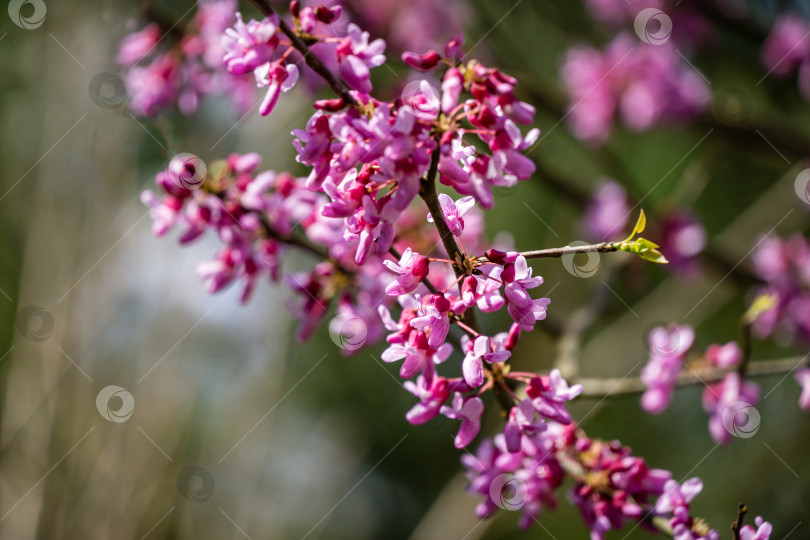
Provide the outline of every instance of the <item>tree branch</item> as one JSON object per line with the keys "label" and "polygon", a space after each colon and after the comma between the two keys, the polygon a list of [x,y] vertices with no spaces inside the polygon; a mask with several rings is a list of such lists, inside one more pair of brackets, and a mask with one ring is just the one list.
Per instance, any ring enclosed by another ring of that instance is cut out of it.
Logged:
{"label": "tree branch", "polygon": [[[571,380],[572,384],[577,383],[583,385],[582,397],[599,398],[642,393],[647,389],[640,379],[636,377],[626,378],[582,378]],[[805,357],[795,357],[786,359],[749,362],[746,372],[746,377],[761,376],[792,372],[798,365],[805,361]],[[701,370],[691,370],[680,373],[676,386],[680,387],[718,382],[728,373],[734,371],[733,369],[708,368]]]}

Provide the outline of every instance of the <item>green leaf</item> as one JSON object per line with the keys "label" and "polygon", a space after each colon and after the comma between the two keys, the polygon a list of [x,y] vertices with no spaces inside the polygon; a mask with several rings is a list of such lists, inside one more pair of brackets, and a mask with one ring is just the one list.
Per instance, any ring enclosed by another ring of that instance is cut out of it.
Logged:
{"label": "green leaf", "polygon": [[643,238],[638,238],[634,240],[622,242],[616,246],[618,250],[638,255],[641,258],[648,261],[661,264],[665,264],[669,261],[658,250],[659,246],[650,240]]}
{"label": "green leaf", "polygon": [[623,242],[628,242],[634,238],[638,234],[642,233],[646,226],[646,217],[643,208],[640,212],[639,217],[634,228],[632,232]]}

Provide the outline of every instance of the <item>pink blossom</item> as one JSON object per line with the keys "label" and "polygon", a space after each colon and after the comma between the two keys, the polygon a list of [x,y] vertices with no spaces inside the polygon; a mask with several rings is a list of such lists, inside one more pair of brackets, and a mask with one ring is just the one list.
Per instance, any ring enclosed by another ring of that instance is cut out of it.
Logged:
{"label": "pink blossom", "polygon": [[772,533],[772,525],[768,522],[764,521],[760,515],[755,518],[756,529],[750,525],[745,525],[740,531],[740,540],[768,540]]}
{"label": "pink blossom", "polygon": [[732,435],[738,436],[751,437],[758,427],[758,415],[753,408],[759,400],[760,389],[759,385],[750,381],[743,381],[738,372],[727,373],[721,382],[708,386],[703,393],[703,407],[710,416],[709,423],[709,430],[712,437],[717,443],[726,444],[730,442]]}
{"label": "pink blossom", "polygon": [[584,220],[585,229],[590,237],[597,241],[607,241],[621,233],[627,223],[630,212],[626,190],[618,182],[608,179],[598,187],[591,202],[586,210]]}
{"label": "pink blossom", "polygon": [[499,350],[493,350],[493,344],[488,336],[477,336],[473,342],[466,334],[462,339],[462,348],[466,354],[462,364],[462,369],[465,382],[472,388],[476,388],[483,384],[483,359],[490,363],[498,363],[507,360],[512,354],[508,351],[503,349]]}
{"label": "pink blossom", "polygon": [[246,74],[267,63],[271,60],[278,43],[278,39],[276,35],[277,25],[277,18],[266,18],[261,21],[251,20],[246,24],[242,19],[241,13],[236,12],[236,22],[233,27],[226,30],[222,40],[222,44],[225,54],[223,59],[228,71],[236,75]]}
{"label": "pink blossom", "polygon": [[421,282],[429,273],[427,258],[418,254],[407,248],[403,253],[398,263],[386,260],[383,264],[391,270],[400,275],[396,280],[389,284],[385,291],[387,295],[397,296],[409,293],[415,290]]}
{"label": "pink blossom", "polygon": [[504,283],[504,293],[509,314],[524,331],[532,331],[536,321],[545,319],[547,306],[550,302],[549,298],[532,299],[527,291],[544,283],[542,277],[532,277],[532,270],[528,265],[524,256],[518,256],[514,263],[505,264],[501,277]]}
{"label": "pink blossom", "polygon": [[419,402],[410,409],[406,415],[407,421],[414,425],[424,424],[437,416],[448,398],[450,394],[449,386],[447,380],[441,377],[435,377],[430,382],[423,376],[419,376],[416,382],[410,381],[405,381],[402,386],[410,392],[419,398]]}
{"label": "pink blossom", "polygon": [[713,365],[720,368],[730,368],[736,366],[742,360],[742,351],[736,342],[730,342],[724,345],[711,344],[706,351],[707,360]]}
{"label": "pink blossom", "polygon": [[461,393],[456,393],[453,399],[452,407],[443,406],[441,410],[442,414],[451,419],[456,419],[462,421],[460,428],[454,440],[454,444],[456,448],[465,448],[477,435],[480,429],[480,420],[484,410],[483,402],[480,397],[475,396],[464,398]]}
{"label": "pink blossom", "polygon": [[120,65],[129,66],[138,62],[148,55],[158,42],[161,34],[159,25],[152,22],[139,31],[125,36],[120,45],[116,60]]}
{"label": "pink blossom", "polygon": [[[444,193],[440,193],[438,198],[446,224],[451,232],[454,236],[460,237],[463,231],[464,225],[463,216],[476,205],[472,196],[463,197],[456,201]],[[428,214],[427,220],[431,223],[434,221],[432,215]]]}

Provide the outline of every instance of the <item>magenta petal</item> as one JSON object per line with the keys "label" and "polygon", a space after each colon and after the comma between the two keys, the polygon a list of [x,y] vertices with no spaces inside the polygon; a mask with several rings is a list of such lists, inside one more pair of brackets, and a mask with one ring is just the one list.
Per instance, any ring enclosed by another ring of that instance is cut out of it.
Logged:
{"label": "magenta petal", "polygon": [[476,388],[482,384],[484,379],[483,374],[483,365],[481,359],[478,357],[468,355],[464,360],[462,366],[463,375],[466,383],[471,387]]}

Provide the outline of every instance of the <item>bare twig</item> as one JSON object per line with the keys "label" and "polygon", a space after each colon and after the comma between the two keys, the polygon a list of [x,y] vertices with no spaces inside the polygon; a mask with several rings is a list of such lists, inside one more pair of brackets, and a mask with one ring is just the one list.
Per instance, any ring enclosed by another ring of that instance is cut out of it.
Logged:
{"label": "bare twig", "polygon": [[[578,383],[583,385],[582,397],[597,398],[636,394],[644,392],[647,388],[638,377],[629,378],[581,378],[572,380],[571,383]],[[805,357],[795,357],[786,359],[750,362],[746,371],[746,377],[770,375],[791,372]],[[732,370],[713,368],[699,370],[695,369],[681,373],[678,378],[677,386],[697,385],[719,381]]]}

